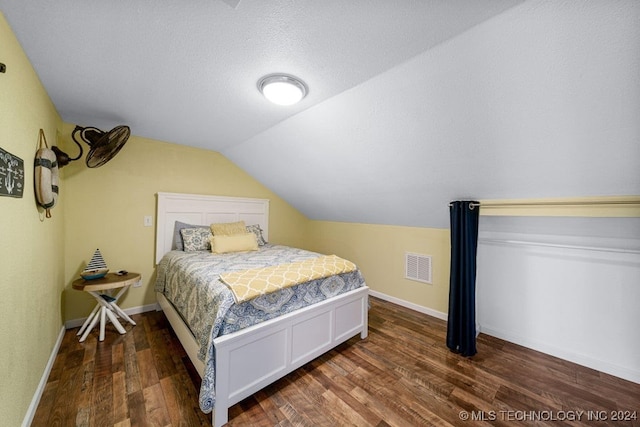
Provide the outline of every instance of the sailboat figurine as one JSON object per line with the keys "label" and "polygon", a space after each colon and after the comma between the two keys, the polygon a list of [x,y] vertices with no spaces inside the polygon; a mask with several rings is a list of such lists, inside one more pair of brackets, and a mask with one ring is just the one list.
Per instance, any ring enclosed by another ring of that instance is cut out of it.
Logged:
{"label": "sailboat figurine", "polygon": [[81,277],[87,280],[99,279],[105,276],[109,270],[103,258],[99,249],[96,249],[91,260],[85,269],[80,273]]}

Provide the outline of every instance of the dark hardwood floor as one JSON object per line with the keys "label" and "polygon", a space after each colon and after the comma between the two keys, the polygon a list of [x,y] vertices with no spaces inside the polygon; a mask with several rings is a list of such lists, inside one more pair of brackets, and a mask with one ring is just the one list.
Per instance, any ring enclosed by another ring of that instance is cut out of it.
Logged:
{"label": "dark hardwood floor", "polygon": [[[478,354],[472,358],[464,358],[449,352],[445,345],[446,324],[442,321],[372,297],[367,340],[355,338],[306,365],[231,408],[229,426],[403,426],[426,425],[440,426],[513,425],[586,426],[640,426],[640,385],[633,383],[481,334],[478,340]],[[34,419],[33,426],[189,426],[210,425],[210,417],[199,410],[197,400],[199,378],[162,312],[150,312],[134,316],[137,327],[126,326],[128,333],[121,337],[110,324],[104,342],[98,342],[96,329],[84,343],[78,343],[76,329],[67,331]]]}

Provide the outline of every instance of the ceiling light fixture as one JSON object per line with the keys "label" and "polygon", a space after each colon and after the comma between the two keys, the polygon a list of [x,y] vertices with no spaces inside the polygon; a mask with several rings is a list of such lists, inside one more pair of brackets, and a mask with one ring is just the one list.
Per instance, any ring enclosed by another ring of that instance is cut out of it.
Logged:
{"label": "ceiling light fixture", "polygon": [[291,105],[296,103],[303,99],[309,91],[305,83],[293,76],[284,74],[273,74],[264,77],[258,81],[258,88],[263,95],[270,101],[279,105]]}

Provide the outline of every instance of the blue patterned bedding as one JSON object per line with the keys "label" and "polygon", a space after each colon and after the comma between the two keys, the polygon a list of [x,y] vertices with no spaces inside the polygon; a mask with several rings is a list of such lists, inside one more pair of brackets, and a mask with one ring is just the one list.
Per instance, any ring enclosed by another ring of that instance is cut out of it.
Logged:
{"label": "blue patterned bedding", "polygon": [[317,257],[321,254],[286,246],[266,244],[257,251],[216,254],[206,251],[193,252],[173,251],[166,254],[158,265],[155,290],[164,294],[177,310],[191,330],[200,346],[198,357],[206,364],[200,392],[200,407],[206,413],[212,412],[215,404],[215,348],[207,344],[216,337],[228,334],[366,285],[359,270],[352,272],[311,281],[256,298],[237,305],[231,291],[218,277],[222,272],[239,271],[298,261]]}

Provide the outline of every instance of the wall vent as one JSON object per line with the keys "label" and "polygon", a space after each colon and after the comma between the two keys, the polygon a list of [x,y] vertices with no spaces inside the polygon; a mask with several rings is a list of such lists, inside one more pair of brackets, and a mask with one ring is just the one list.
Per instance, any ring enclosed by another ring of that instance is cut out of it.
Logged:
{"label": "wall vent", "polygon": [[405,255],[405,278],[425,283],[432,284],[432,260],[431,256],[407,252]]}

